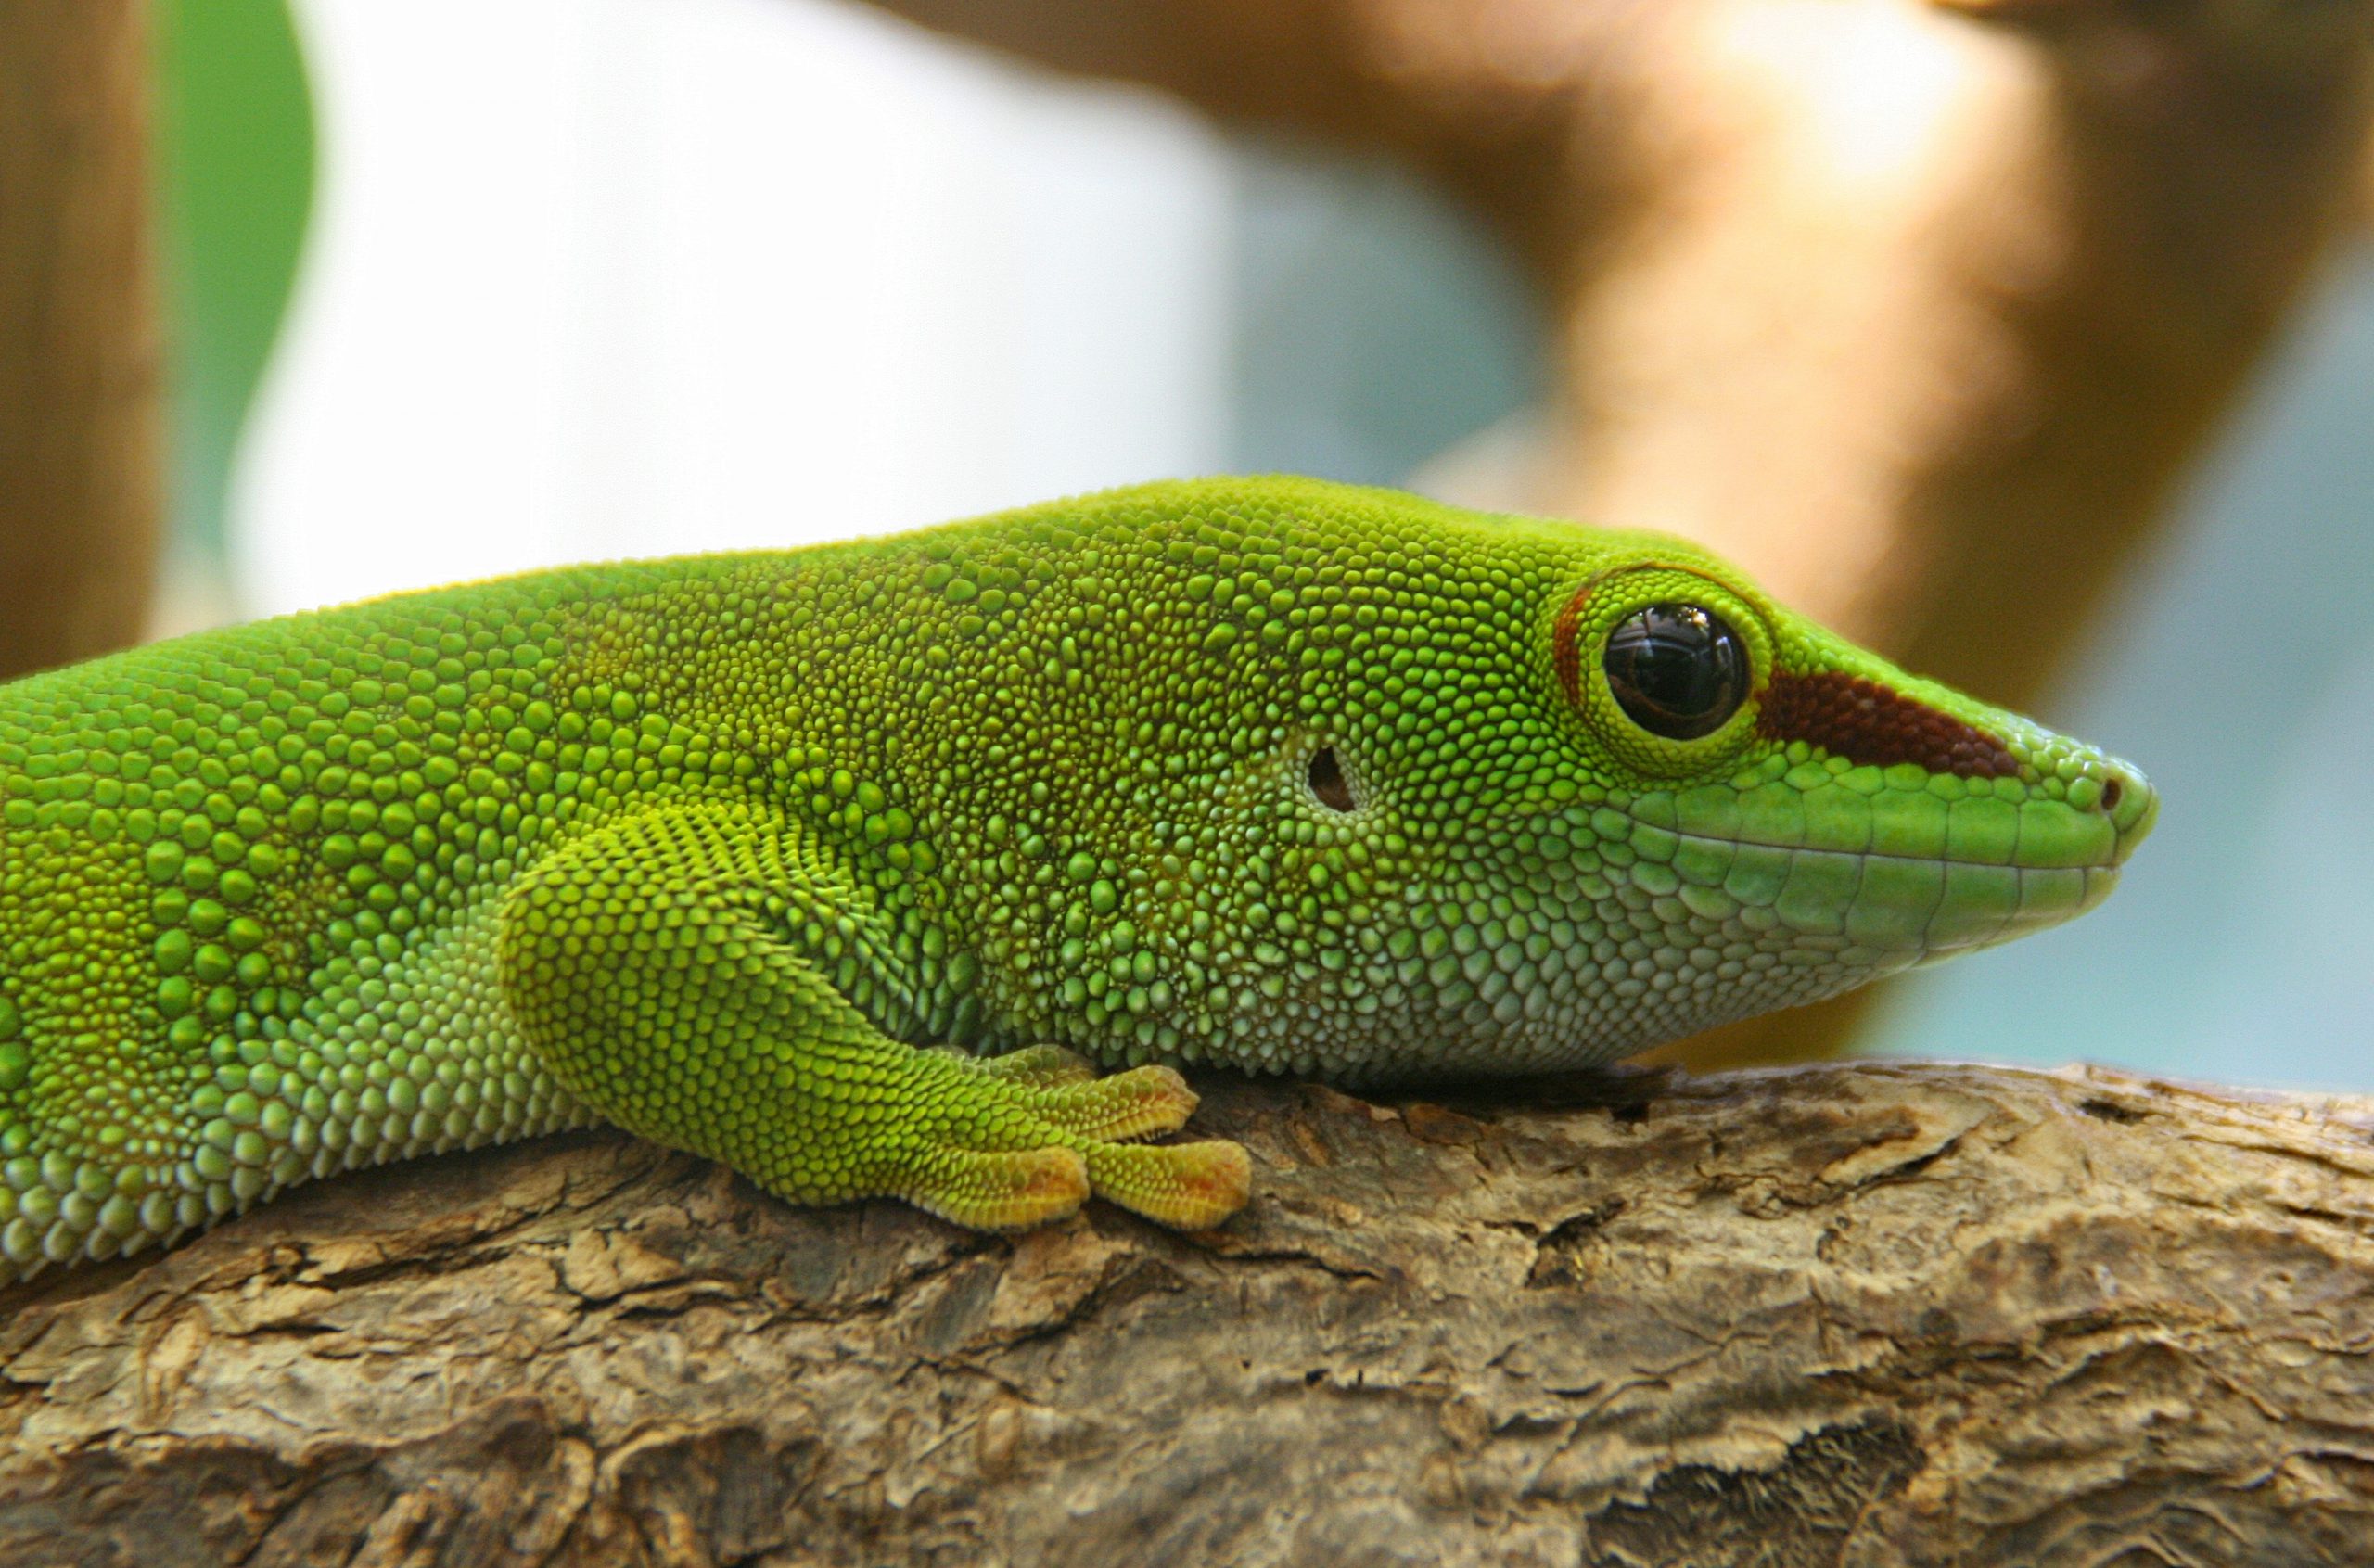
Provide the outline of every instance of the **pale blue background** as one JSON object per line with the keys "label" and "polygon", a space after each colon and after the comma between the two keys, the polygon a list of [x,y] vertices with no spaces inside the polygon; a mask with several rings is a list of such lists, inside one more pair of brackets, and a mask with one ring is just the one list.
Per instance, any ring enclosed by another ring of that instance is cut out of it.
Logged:
{"label": "pale blue background", "polygon": [[2174,525],[2077,660],[2065,693],[2041,715],[2138,761],[2164,795],[2162,822],[2108,905],[2070,927],[1915,978],[1888,1016],[1876,1042],[1887,1052],[2058,1062],[2078,1054],[2174,1073],[2243,1083],[2374,1088],[2374,259],[2373,253],[2348,258],[2307,312],[2195,485]]}

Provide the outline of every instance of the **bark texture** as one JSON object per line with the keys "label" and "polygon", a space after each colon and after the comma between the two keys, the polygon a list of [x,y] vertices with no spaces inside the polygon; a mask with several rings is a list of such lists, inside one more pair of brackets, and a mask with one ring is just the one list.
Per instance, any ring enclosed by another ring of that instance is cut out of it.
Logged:
{"label": "bark texture", "polygon": [[162,382],[152,269],[146,6],[137,0],[0,0],[0,680],[113,650],[138,638],[152,584],[161,499]]}
{"label": "bark texture", "polygon": [[0,1562],[172,1567],[176,1564],[1457,1563],[1793,1565],[2363,1564],[2374,1532],[2374,1101],[2206,1093],[2102,1072],[1868,1065],[1555,1082],[1376,1104],[1315,1087],[1214,1082],[1201,1126],[1245,1140],[1257,1154],[1257,1204],[1219,1232],[1173,1236],[1104,1208],[1018,1240],[966,1234],[888,1204],[795,1212],[708,1166],[619,1137],[591,1135],[391,1168],[301,1191],[163,1258],[39,1279],[0,1301]]}

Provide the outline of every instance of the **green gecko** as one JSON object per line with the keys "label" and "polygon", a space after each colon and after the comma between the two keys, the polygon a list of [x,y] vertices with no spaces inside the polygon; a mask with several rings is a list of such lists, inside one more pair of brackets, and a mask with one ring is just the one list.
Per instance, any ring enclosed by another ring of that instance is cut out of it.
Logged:
{"label": "green gecko", "polygon": [[1574,1068],[2061,922],[2100,902],[2156,815],[2154,793],[2129,765],[1896,669],[1770,603],[1729,567],[1679,541],[1460,511],[1401,494],[1284,478],[1155,484],[856,543],[545,571],[184,637],[0,687],[0,1250],[6,1275],[166,1243],[308,1178],[601,1121],[717,1159],[796,1204],[893,1195],[968,1227],[1037,1225],[1100,1195],[1170,1226],[1210,1227],[1247,1201],[1248,1156],[1230,1141],[1157,1143],[1196,1103],[1174,1065],[1205,1064],[1359,1083]]}

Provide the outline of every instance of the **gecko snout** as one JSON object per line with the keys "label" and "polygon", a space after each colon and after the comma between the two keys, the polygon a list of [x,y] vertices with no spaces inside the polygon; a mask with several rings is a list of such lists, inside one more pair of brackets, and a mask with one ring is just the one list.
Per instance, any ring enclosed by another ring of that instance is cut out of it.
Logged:
{"label": "gecko snout", "polygon": [[2112,758],[2101,771],[2099,795],[2092,803],[2093,809],[2107,816],[2117,837],[2111,862],[2121,865],[2151,832],[2156,822],[2160,803],[2158,793],[2138,767]]}

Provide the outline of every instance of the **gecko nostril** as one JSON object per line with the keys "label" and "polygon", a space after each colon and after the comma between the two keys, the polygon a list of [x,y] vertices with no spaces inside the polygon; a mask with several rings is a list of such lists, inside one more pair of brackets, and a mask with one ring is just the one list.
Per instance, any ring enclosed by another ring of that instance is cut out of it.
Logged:
{"label": "gecko nostril", "polygon": [[2105,812],[2116,809],[2123,795],[2123,786],[2120,780],[2112,778],[2105,781],[2099,804]]}

